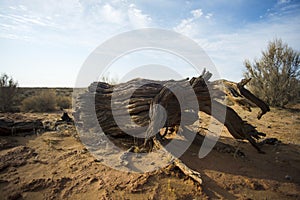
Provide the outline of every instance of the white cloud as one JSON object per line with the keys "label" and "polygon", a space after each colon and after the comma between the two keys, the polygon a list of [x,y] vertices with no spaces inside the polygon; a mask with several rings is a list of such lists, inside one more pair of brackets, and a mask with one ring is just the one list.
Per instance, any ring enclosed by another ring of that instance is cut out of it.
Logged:
{"label": "white cloud", "polygon": [[[208,36],[197,35],[200,39],[194,38],[204,49],[212,59],[222,76],[227,79],[238,81],[241,79],[244,68],[243,62],[246,58],[252,60],[261,56],[261,51],[266,49],[267,43],[275,38],[280,38],[287,43],[293,48],[299,50],[300,44],[299,36],[300,28],[299,26],[293,26],[297,22],[297,18],[287,18],[289,17],[271,22],[265,21],[258,23],[249,24],[243,28],[227,34],[213,34]],[[207,40],[200,40],[201,38],[205,38]]]}
{"label": "white cloud", "polygon": [[142,10],[138,9],[135,4],[130,4],[129,7],[128,12],[128,16],[130,23],[133,27],[134,28],[138,28],[149,27],[151,23],[152,19],[149,15],[143,14]]}
{"label": "white cloud", "polygon": [[[175,31],[190,37],[193,37],[197,35],[199,27],[199,22],[197,22],[197,19],[201,18],[201,15],[202,17],[204,13],[203,13],[202,9],[197,9],[190,11],[190,12],[192,16],[188,18],[184,19],[182,19],[180,23],[172,29]],[[209,15],[213,15],[211,14],[209,13]]]}
{"label": "white cloud", "polygon": [[107,22],[116,23],[121,24],[124,20],[124,15],[121,10],[119,10],[113,7],[109,4],[105,4],[104,6],[103,4],[101,11],[101,15],[105,20]]}
{"label": "white cloud", "polygon": [[202,10],[200,9],[195,9],[197,10],[192,10],[191,13],[192,14],[194,19],[196,19],[200,18],[203,14]]}
{"label": "white cloud", "polygon": [[[202,13],[200,17],[198,17],[197,12],[193,14],[191,10],[192,16],[181,20],[180,23],[172,29],[176,31],[192,38],[205,50],[214,62],[222,77],[237,81],[242,78],[244,67],[243,63],[245,59],[254,59],[261,56],[261,51],[267,47],[267,42],[276,38],[280,38],[287,43],[293,48],[299,51],[300,43],[299,35],[300,29],[296,24],[299,24],[300,17],[298,5],[288,4],[290,1],[281,1],[282,5],[275,5],[267,12],[266,16],[255,22],[247,22],[235,29],[231,24],[226,25],[217,18],[211,19],[213,15],[212,13]],[[269,13],[273,13],[273,15],[268,15]]]}
{"label": "white cloud", "polygon": [[175,31],[188,36],[193,36],[194,34],[193,30],[194,32],[193,26],[195,26],[195,23],[192,22],[192,19],[188,18],[190,19],[183,19],[180,23],[180,24],[173,28],[174,30]]}
{"label": "white cloud", "polygon": [[[240,80],[242,73],[244,59],[248,58],[252,59],[259,56],[261,52],[266,46],[268,41],[276,37],[282,38],[286,42],[294,48],[299,50],[300,44],[299,34],[300,30],[299,21],[299,4],[286,0],[275,1],[273,6],[263,15],[261,19],[254,23],[245,22],[241,26],[230,24],[226,24],[218,17],[222,14],[216,10],[208,10],[194,8],[192,3],[183,4],[169,0],[162,3],[158,0],[153,1],[154,8],[143,2],[134,4],[128,3],[130,1],[124,0],[101,1],[97,0],[51,0],[51,4],[47,1],[34,0],[22,2],[21,6],[14,1],[5,4],[0,1],[0,19],[0,38],[6,38],[12,40],[19,40],[28,41],[32,43],[44,44],[66,48],[79,47],[73,49],[87,50],[87,52],[113,35],[135,28],[139,28],[153,26],[157,24],[163,24],[176,31],[190,37],[199,43],[204,50],[208,53],[224,78],[235,80]],[[156,10],[158,5],[163,8],[168,8],[171,6],[173,10]],[[189,15],[177,20],[183,14]],[[151,13],[155,13],[155,17],[151,16]],[[191,9],[187,12],[186,13],[186,9]]]}
{"label": "white cloud", "polygon": [[12,5],[6,5],[7,9],[0,10],[0,30],[2,38],[20,39],[28,41],[28,38],[35,42],[40,43],[63,44],[74,44],[75,40],[77,44],[91,46],[101,42],[112,35],[134,28],[148,27],[152,25],[152,18],[134,4],[129,5],[126,1],[116,0],[105,2],[90,0],[92,1],[83,1],[65,0],[67,1],[52,0],[51,7],[47,1],[25,2],[20,5],[10,4]]}
{"label": "white cloud", "polygon": [[212,13],[208,13],[205,17],[207,19],[212,19],[210,18],[214,15]]}
{"label": "white cloud", "polygon": [[19,8],[22,10],[27,11],[27,7],[23,5],[19,5]]}
{"label": "white cloud", "polygon": [[290,0],[278,0],[277,4],[278,3],[279,4],[283,4],[290,3],[292,1]]}

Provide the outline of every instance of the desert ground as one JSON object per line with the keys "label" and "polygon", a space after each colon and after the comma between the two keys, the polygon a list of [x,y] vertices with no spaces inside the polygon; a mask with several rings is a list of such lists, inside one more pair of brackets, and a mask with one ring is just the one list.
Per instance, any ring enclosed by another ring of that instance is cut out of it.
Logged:
{"label": "desert ground", "polygon": [[[199,146],[193,143],[180,159],[190,168],[201,173],[203,183],[199,185],[175,168],[167,167],[156,171],[145,173],[134,173],[118,171],[105,165],[91,155],[80,141],[74,126],[65,124],[60,125],[57,130],[50,130],[36,134],[5,136],[0,136],[0,199],[7,199],[149,199],[291,199],[300,199],[300,104],[286,109],[271,108],[271,111],[258,120],[256,114],[258,110],[254,108],[252,112],[247,112],[238,108],[234,108],[242,118],[250,122],[260,131],[266,133],[266,138],[275,138],[280,141],[272,144],[264,144],[262,149],[266,154],[260,154],[247,142],[234,140],[224,127],[220,140],[240,150],[245,155],[238,155],[231,151],[214,149],[203,159],[198,159]],[[13,119],[40,119],[50,124],[60,119],[61,112],[53,113],[19,113],[13,114],[5,113],[0,114],[0,118]],[[205,133],[205,115],[200,126]]]}

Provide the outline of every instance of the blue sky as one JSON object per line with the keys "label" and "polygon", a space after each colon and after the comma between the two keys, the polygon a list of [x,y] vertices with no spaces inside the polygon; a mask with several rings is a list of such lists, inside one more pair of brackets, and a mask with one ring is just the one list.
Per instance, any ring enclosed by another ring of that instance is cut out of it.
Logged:
{"label": "blue sky", "polygon": [[[277,38],[281,38],[292,47],[300,51],[300,1],[286,0],[251,0],[233,0],[229,1],[219,0],[188,1],[170,0],[138,0],[134,1],[124,0],[101,1],[97,0],[51,0],[47,1],[33,0],[18,1],[14,0],[1,0],[0,5],[0,73],[6,73],[13,76],[18,81],[20,86],[26,86],[73,87],[80,68],[87,57],[98,45],[115,35],[135,29],[149,27],[166,29],[176,31],[189,37],[198,43],[207,53],[217,68],[222,78],[236,81],[241,80],[244,68],[243,64],[244,60],[258,58],[267,45],[268,41]],[[121,79],[125,72],[125,63],[113,66],[110,75]],[[150,66],[146,58],[146,63],[131,60],[130,62],[124,58],[127,65],[136,64]],[[180,72],[187,76],[198,76],[183,68]],[[137,60],[139,56],[132,56]]]}

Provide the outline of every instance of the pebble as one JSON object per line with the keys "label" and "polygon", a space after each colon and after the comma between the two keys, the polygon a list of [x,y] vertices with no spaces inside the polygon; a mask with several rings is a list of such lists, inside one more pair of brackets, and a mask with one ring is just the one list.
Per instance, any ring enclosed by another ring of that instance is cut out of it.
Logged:
{"label": "pebble", "polygon": [[125,160],[122,160],[120,163],[121,165],[126,166],[130,163],[129,162]]}
{"label": "pebble", "polygon": [[105,160],[103,159],[94,159],[94,162],[103,162]]}
{"label": "pebble", "polygon": [[89,151],[85,148],[81,150],[81,153],[84,154],[88,152]]}
{"label": "pebble", "polygon": [[129,152],[125,152],[120,156],[120,160],[124,160],[128,158]]}
{"label": "pebble", "polygon": [[142,155],[138,153],[137,155],[136,153],[136,158],[142,158]]}
{"label": "pebble", "polygon": [[285,177],[286,180],[291,180],[292,179],[291,176],[287,175]]}

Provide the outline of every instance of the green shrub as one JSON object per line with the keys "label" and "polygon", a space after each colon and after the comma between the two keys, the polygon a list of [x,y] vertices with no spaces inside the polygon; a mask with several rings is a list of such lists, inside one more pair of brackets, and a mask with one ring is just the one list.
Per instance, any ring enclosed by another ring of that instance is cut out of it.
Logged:
{"label": "green shrub", "polygon": [[26,112],[45,112],[54,111],[57,109],[56,104],[56,98],[55,91],[51,90],[49,91],[42,91],[40,94],[33,96],[25,98],[22,102],[21,109],[21,111]]}

